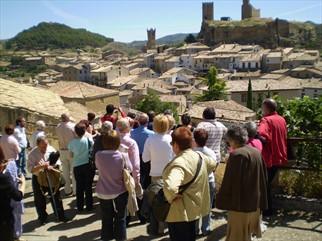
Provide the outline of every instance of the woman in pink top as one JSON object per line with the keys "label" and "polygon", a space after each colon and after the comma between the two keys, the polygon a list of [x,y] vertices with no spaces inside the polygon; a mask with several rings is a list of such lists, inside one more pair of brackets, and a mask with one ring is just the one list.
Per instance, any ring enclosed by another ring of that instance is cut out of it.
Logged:
{"label": "woman in pink top", "polygon": [[132,171],[132,166],[127,155],[121,153],[118,149],[120,145],[120,138],[117,132],[111,129],[107,134],[102,136],[102,143],[104,150],[102,151],[98,151],[95,156],[95,163],[99,173],[99,179],[96,188],[96,192],[100,202],[102,217],[101,240],[126,240],[126,208],[128,200],[128,194],[123,179],[123,170],[124,164]]}
{"label": "woman in pink top", "polygon": [[255,122],[249,122],[244,125],[244,126],[248,133],[248,137],[249,139],[247,144],[259,150],[260,154],[261,153],[263,148],[262,144],[260,140],[256,138],[257,132],[257,126]]}

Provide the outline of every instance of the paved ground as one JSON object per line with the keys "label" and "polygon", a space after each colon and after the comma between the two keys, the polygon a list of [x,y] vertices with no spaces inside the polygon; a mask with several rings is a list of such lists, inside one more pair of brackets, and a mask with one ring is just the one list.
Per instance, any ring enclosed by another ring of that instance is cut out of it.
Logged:
{"label": "paved ground", "polygon": [[[33,198],[30,185],[30,181],[27,182],[27,192],[25,196],[25,214],[23,218],[24,228],[24,233],[23,238],[30,241],[88,241],[100,239],[100,234],[99,205],[95,197],[95,211],[84,214],[76,214],[74,197],[64,198],[63,202],[66,211],[66,215],[73,220],[65,224],[56,222],[53,215],[49,216],[49,223],[43,226],[39,226],[33,202]],[[280,211],[277,215],[268,220],[268,230],[263,234],[262,241],[312,241],[322,241],[322,213],[312,213],[296,211]],[[198,239],[200,240],[224,240],[226,229],[225,213],[214,210],[213,214],[215,218],[212,224],[213,228],[213,233],[208,237]],[[149,237],[146,232],[146,225],[141,225],[137,222],[133,222],[127,230],[129,240],[142,241],[157,240],[168,241],[168,236],[156,238]],[[53,212],[48,203],[48,214]]]}

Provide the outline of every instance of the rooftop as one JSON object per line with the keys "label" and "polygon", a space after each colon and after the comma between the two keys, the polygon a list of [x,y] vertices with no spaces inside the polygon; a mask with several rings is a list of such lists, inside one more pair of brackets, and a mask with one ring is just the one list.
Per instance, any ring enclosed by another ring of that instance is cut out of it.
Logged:
{"label": "rooftop", "polygon": [[118,92],[113,90],[103,88],[88,84],[83,82],[73,81],[60,81],[55,84],[51,85],[50,90],[64,98],[79,99],[92,99],[109,96],[118,95]]}
{"label": "rooftop", "polygon": [[3,106],[7,108],[15,108],[28,110],[37,113],[49,116],[58,117],[63,113],[68,113],[63,101],[59,96],[51,91],[41,88],[29,86],[30,85],[21,84],[11,81],[3,79],[0,79],[0,106]]}
{"label": "rooftop", "polygon": [[192,118],[201,119],[202,119],[202,115],[205,108],[208,107],[214,107],[216,111],[216,115],[218,119],[223,119],[233,121],[243,121],[252,120],[256,118],[256,113],[253,111],[243,106],[232,100],[224,101],[226,100],[220,100],[216,101],[199,102],[193,105],[191,109],[187,113],[190,114]]}
{"label": "rooftop", "polygon": [[[286,77],[281,80],[271,79],[256,79],[252,80],[252,87],[253,91],[272,90],[290,90],[308,88],[321,88],[322,90],[322,81],[319,79],[301,79],[289,77]],[[248,88],[248,80],[236,80],[234,81],[227,81],[227,87],[230,92],[247,92]]]}

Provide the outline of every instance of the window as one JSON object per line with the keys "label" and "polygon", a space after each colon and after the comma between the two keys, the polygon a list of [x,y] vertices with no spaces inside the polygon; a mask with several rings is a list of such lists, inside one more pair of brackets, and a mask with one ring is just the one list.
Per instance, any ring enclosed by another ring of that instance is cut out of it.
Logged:
{"label": "window", "polygon": [[241,102],[245,103],[247,99],[247,95],[245,94],[241,94]]}

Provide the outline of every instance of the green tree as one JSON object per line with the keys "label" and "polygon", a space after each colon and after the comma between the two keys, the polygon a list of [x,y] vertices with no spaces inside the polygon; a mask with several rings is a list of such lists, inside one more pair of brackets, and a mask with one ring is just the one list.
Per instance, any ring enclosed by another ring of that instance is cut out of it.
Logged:
{"label": "green tree", "polygon": [[174,116],[177,120],[178,116],[177,109],[175,105],[172,103],[166,102],[162,102],[159,97],[155,94],[151,92],[149,92],[147,96],[146,96],[135,105],[135,108],[140,111],[147,113],[147,112],[152,110],[157,113],[163,113],[165,110],[170,109],[171,109],[174,114]]}
{"label": "green tree", "polygon": [[224,80],[218,78],[217,75],[217,70],[215,66],[211,66],[209,70],[207,76],[204,80],[208,87],[208,91],[207,91],[203,94],[197,97],[198,102],[199,101],[208,101],[225,99],[227,94],[226,91],[226,84]]}
{"label": "green tree", "polygon": [[195,43],[197,41],[194,35],[193,34],[189,34],[185,39],[184,42],[188,44],[191,43]]}
{"label": "green tree", "polygon": [[247,99],[247,108],[252,109],[253,109],[253,99],[252,86],[252,82],[250,78],[248,84]]}

